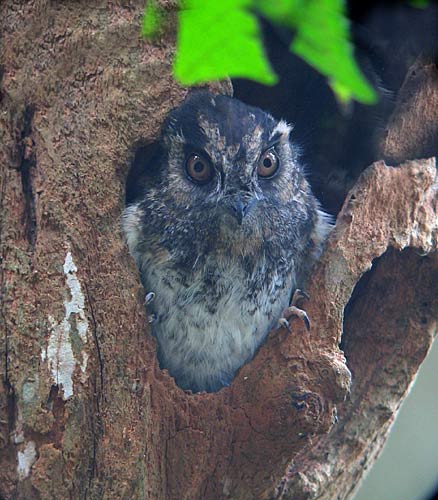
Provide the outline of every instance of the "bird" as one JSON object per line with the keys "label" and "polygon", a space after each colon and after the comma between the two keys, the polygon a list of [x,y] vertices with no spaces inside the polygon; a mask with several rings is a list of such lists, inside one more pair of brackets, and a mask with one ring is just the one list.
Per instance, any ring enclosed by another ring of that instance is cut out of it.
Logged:
{"label": "bird", "polygon": [[183,102],[169,113],[163,123],[155,154],[144,163],[145,173],[136,199],[126,206],[122,218],[122,226],[129,250],[136,262],[147,294],[146,301],[153,334],[157,342],[157,354],[160,367],[167,370],[180,388],[194,392],[215,392],[231,384],[240,367],[251,360],[271,329],[278,324],[289,327],[284,313],[298,313],[307,323],[307,315],[296,306],[296,299],[303,296],[298,290],[303,287],[320,255],[332,223],[313,194],[300,161],[300,148],[292,142],[292,126],[262,110],[225,95],[215,95],[208,91],[198,90],[190,93]]}

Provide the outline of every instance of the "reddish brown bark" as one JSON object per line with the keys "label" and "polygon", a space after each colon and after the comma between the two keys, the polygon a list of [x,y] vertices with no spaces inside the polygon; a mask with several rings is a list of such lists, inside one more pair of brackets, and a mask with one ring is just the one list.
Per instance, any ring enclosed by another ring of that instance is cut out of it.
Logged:
{"label": "reddish brown bark", "polygon": [[[417,161],[393,169],[378,163],[365,172],[345,204],[323,256],[307,289],[312,297],[306,308],[314,325],[308,334],[296,320],[291,334],[274,331],[253,361],[242,369],[232,386],[215,394],[185,394],[157,364],[154,341],[148,332],[142,303],[144,292],[119,230],[126,177],[136,146],[152,141],[167,111],[181,100],[187,91],[175,85],[169,73],[174,44],[171,14],[167,34],[153,44],[142,41],[138,33],[143,2],[131,2],[126,7],[85,2],[4,2],[0,6],[2,55],[0,168],[1,324],[0,344],[3,382],[0,387],[0,496],[7,498],[149,498],[153,499],[282,498],[346,498],[381,446],[390,423],[432,341],[438,315],[437,200],[437,171],[433,160]],[[349,396],[350,372],[338,345],[344,328],[343,346],[354,378]]]}

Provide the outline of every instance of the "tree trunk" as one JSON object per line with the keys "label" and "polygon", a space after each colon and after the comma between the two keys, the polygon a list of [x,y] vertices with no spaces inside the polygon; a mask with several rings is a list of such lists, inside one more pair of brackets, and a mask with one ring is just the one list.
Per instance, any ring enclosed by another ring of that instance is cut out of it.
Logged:
{"label": "tree trunk", "polygon": [[[138,34],[144,1],[124,3],[23,1],[4,0],[0,7],[1,39],[0,133],[1,354],[0,415],[0,497],[7,499],[123,498],[178,499],[348,498],[384,443],[388,429],[432,342],[438,316],[438,187],[435,160],[408,161],[396,169],[377,162],[363,174],[347,199],[307,290],[311,297],[306,309],[313,322],[309,333],[294,321],[292,334],[274,330],[251,363],[242,368],[232,386],[214,394],[185,394],[157,364],[154,341],[149,333],[143,305],[144,291],[119,229],[126,179],[136,149],[153,141],[167,112],[181,101],[187,91],[171,80],[171,60],[174,49],[175,17],[171,1],[165,34],[156,42],[144,42]],[[421,158],[427,150],[417,141],[408,142],[413,130],[402,131],[404,107],[393,120],[381,157]],[[424,92],[432,116],[436,116],[437,94]],[[436,80],[436,69],[428,68],[421,86]],[[229,84],[216,84],[216,90],[229,91]]]}

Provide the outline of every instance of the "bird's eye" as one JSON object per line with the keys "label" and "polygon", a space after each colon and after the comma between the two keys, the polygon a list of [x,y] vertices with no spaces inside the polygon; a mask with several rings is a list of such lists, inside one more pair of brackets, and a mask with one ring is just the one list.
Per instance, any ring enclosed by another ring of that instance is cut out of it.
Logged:
{"label": "bird's eye", "polygon": [[192,153],[187,157],[186,164],[186,170],[189,177],[194,182],[203,184],[208,182],[212,179],[214,174],[214,170],[211,164],[208,160],[196,153]]}
{"label": "bird's eye", "polygon": [[257,172],[259,177],[264,178],[271,178],[277,173],[279,165],[279,161],[278,157],[272,148],[263,153],[260,158],[258,163]]}

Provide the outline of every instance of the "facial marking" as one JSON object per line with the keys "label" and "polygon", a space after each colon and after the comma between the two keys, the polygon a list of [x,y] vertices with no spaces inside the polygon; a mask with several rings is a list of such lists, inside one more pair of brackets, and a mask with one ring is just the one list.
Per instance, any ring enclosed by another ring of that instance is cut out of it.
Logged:
{"label": "facial marking", "polygon": [[218,125],[210,122],[205,115],[199,112],[197,119],[200,128],[203,132],[209,143],[215,144],[218,149],[223,149],[225,146],[225,137],[221,136]]}
{"label": "facial marking", "polygon": [[251,132],[242,137],[242,143],[246,151],[247,158],[251,163],[255,162],[262,151],[264,145],[262,140],[263,132],[261,125],[257,125]]}
{"label": "facial marking", "polygon": [[277,134],[282,140],[288,140],[291,131],[292,131],[293,127],[285,122],[284,120],[280,120],[271,133],[269,139],[272,141]]}

